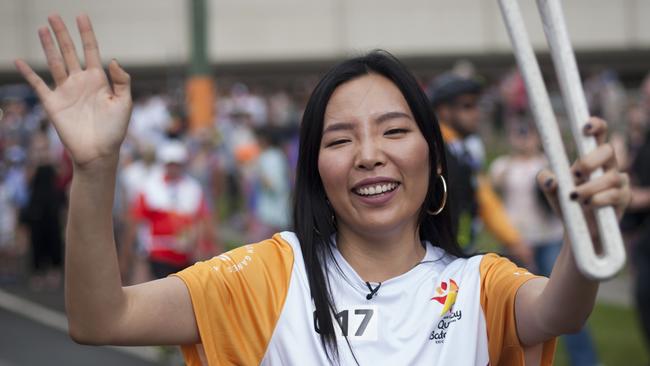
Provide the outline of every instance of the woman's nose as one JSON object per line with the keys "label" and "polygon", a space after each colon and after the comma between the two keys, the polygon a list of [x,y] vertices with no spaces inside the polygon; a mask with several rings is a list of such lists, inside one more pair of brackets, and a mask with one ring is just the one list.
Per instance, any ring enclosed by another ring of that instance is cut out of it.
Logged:
{"label": "woman's nose", "polygon": [[356,166],[357,168],[365,170],[371,170],[377,167],[385,165],[386,161],[386,157],[383,151],[381,144],[373,139],[366,139],[360,142],[357,159]]}

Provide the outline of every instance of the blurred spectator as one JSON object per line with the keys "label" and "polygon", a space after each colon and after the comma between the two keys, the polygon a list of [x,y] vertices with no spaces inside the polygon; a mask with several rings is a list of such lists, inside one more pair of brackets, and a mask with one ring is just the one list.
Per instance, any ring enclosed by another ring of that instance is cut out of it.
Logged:
{"label": "blurred spectator", "polygon": [[51,288],[57,288],[60,284],[62,273],[62,252],[63,248],[61,215],[65,199],[64,193],[60,188],[54,159],[51,152],[47,134],[48,124],[43,123],[40,130],[32,136],[30,148],[30,166],[28,175],[29,195],[28,201],[21,215],[21,219],[29,229],[32,257],[32,278],[31,283],[34,289]]}
{"label": "blurred spectator", "polygon": [[[145,183],[132,208],[134,220],[145,222],[149,226],[148,251],[148,257],[152,272],[155,278],[162,278],[185,268],[194,262],[194,252],[203,240],[214,244],[214,239],[211,235],[211,223],[209,210],[200,185],[196,180],[185,173],[185,167],[188,161],[188,152],[184,145],[177,141],[170,141],[161,146],[157,152],[157,157],[164,169],[154,170]],[[130,241],[125,243],[128,254],[134,243]]]}
{"label": "blurred spectator", "polygon": [[5,157],[4,161],[0,161],[0,283],[9,282],[16,280],[19,273],[19,255],[24,251],[21,233],[18,220],[18,214],[27,201],[27,192],[25,178],[24,165],[25,155],[23,150],[18,146],[13,146],[5,150]]}
{"label": "blurred spectator", "polygon": [[221,152],[218,148],[216,143],[217,137],[213,130],[208,129],[203,131],[192,138],[190,142],[191,149],[190,160],[188,164],[188,173],[193,177],[199,181],[206,195],[206,199],[212,212],[217,209],[217,200],[222,194],[222,190],[225,183],[222,178],[224,173],[222,168],[223,160],[221,156]]}
{"label": "blurred spectator", "polygon": [[517,258],[525,263],[530,263],[532,259],[531,251],[522,241],[521,237],[510,221],[502,205],[482,171],[484,160],[484,148],[477,134],[481,115],[478,106],[478,101],[482,86],[472,79],[467,79],[448,73],[440,76],[433,81],[428,91],[433,109],[440,122],[441,131],[447,145],[447,160],[450,180],[447,185],[451,199],[455,206],[450,207],[453,229],[457,234],[459,244],[468,252],[474,251],[476,235],[482,221],[487,227]]}
{"label": "blurred spectator", "polygon": [[611,143],[614,147],[618,164],[621,169],[626,171],[630,169],[630,164],[634,161],[637,154],[644,142],[647,120],[646,113],[643,108],[639,103],[631,103],[624,115],[624,119],[625,123],[623,131],[612,131],[610,139]]}
{"label": "blurred spectator", "polygon": [[4,163],[0,162],[0,283],[4,283],[13,280],[16,274],[15,263],[15,235],[17,224],[17,211],[14,203],[12,199],[12,194],[7,182],[7,168]]}
{"label": "blurred spectator", "polygon": [[650,351],[650,170],[648,165],[650,160],[650,129],[647,128],[650,121],[650,73],[642,85],[641,92],[641,105],[646,127],[642,144],[635,149],[636,153],[629,170],[632,184],[632,198],[623,222],[623,227],[631,244],[631,259],[633,266],[633,272],[635,276],[635,297],[642,330],[646,338],[646,349]]}
{"label": "blurred spectator", "polygon": [[285,127],[293,123],[298,119],[296,107],[292,100],[286,92],[281,91],[272,94],[269,98],[268,118],[271,125],[279,127]]}
{"label": "blurred spectator", "polygon": [[249,87],[242,83],[235,83],[230,90],[230,94],[225,96],[219,101],[219,105],[217,109],[222,117],[234,114],[240,112],[245,113],[248,115],[251,127],[261,126],[267,123],[268,119],[266,101],[260,96],[250,92]]}
{"label": "blurred spectator", "polygon": [[4,154],[5,162],[5,170],[4,181],[9,190],[11,199],[14,206],[19,209],[23,208],[26,205],[28,198],[27,186],[25,172],[26,155],[25,151],[22,147],[15,145],[6,149]]}
{"label": "blurred spectator", "polygon": [[631,225],[628,219],[626,230],[633,231],[632,253],[631,257],[634,263],[634,268],[636,276],[635,296],[640,317],[642,329],[646,337],[647,350],[650,350],[650,169],[648,169],[648,161],[650,161],[650,133],[646,133],[645,143],[640,149],[634,162],[631,167],[630,172],[632,176],[632,200],[628,209],[633,216],[635,225]]}
{"label": "blurred spectator", "polygon": [[251,114],[244,110],[233,110],[228,119],[223,120],[220,126],[224,139],[224,147],[227,152],[227,156],[226,171],[228,175],[227,181],[229,185],[228,192],[240,198],[239,202],[230,202],[231,207],[236,211],[239,211],[240,220],[243,228],[247,228],[253,224],[253,218],[252,213],[255,206],[254,198],[254,164],[260,152],[259,145],[254,133]]}
{"label": "blurred spectator", "polygon": [[146,183],[155,170],[161,167],[156,164],[155,147],[144,143],[139,145],[139,149],[132,156],[126,155],[117,176],[116,202],[121,206],[115,208],[117,217],[115,221],[123,223],[123,227],[118,229],[117,236],[119,238],[120,262],[122,276],[124,283],[129,284],[141,283],[151,279],[151,273],[148,262],[148,251],[149,228],[147,223],[136,220],[131,217],[130,209],[134,206]]}
{"label": "blurred spectator", "polygon": [[646,113],[650,113],[650,73],[648,73],[642,82],[640,89],[640,102],[641,106]]}
{"label": "blurred spectator", "polygon": [[618,130],[620,127],[623,114],[624,116],[626,95],[625,90],[621,82],[619,81],[617,73],[611,69],[604,70],[595,72],[584,81],[584,88],[591,115],[600,117],[608,121],[610,130]]}
{"label": "blurred spectator", "polygon": [[515,68],[505,75],[505,76],[499,83],[498,87],[499,97],[498,101],[496,122],[502,131],[512,125],[516,125],[521,122],[521,116],[525,114],[528,108],[528,99],[523,78],[517,68]]}
{"label": "blurred spectator", "polygon": [[3,100],[1,108],[3,111],[0,121],[0,143],[8,145],[15,144],[21,146],[28,146],[32,135],[39,127],[40,118],[39,113],[35,110],[30,110],[27,104],[23,99],[16,97],[7,97]]}
{"label": "blurred spectator", "polygon": [[267,238],[275,233],[288,229],[290,224],[290,172],[286,155],[281,148],[281,129],[268,127],[257,129],[257,136],[260,146],[261,152],[255,164],[254,170],[255,182],[255,204],[254,211],[257,227],[252,233],[251,241],[257,241]]}
{"label": "blurred spectator", "polygon": [[[490,175],[495,186],[502,194],[506,209],[515,226],[523,236],[525,242],[532,247],[533,251],[535,268],[530,268],[531,271],[549,277],[562,247],[564,231],[561,220],[554,215],[536,181],[537,173],[548,165],[547,159],[541,150],[538,135],[530,123],[520,123],[516,126],[512,124],[509,129],[509,139],[512,149],[512,154],[499,157],[493,163],[490,168]],[[571,365],[576,366],[596,366],[598,362],[593,342],[586,327],[577,333],[562,337],[566,345]]]}
{"label": "blurred spectator", "polygon": [[171,111],[169,122],[165,129],[165,135],[167,139],[182,139],[186,135],[188,127],[188,123],[183,112],[179,108]]}
{"label": "blurred spectator", "polygon": [[129,137],[135,140],[135,144],[146,143],[152,145],[156,145],[165,141],[167,131],[171,124],[172,118],[164,98],[162,95],[144,95],[135,99],[128,131]]}

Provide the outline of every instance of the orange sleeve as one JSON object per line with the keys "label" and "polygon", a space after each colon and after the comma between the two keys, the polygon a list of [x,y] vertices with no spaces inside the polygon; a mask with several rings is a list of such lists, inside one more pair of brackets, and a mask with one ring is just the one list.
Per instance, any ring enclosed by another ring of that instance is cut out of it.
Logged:
{"label": "orange sleeve", "polygon": [[[482,258],[480,266],[481,288],[481,306],[485,315],[488,337],[488,345],[490,365],[495,366],[507,366],[524,365],[524,349],[520,343],[517,331],[515,313],[515,300],[518,289],[527,281],[539,277],[532,274],[525,269],[518,267],[507,259],[494,254],[487,254]],[[556,342],[554,338],[544,343],[542,350],[541,366],[552,365]]]}
{"label": "orange sleeve", "polygon": [[522,241],[519,233],[511,222],[499,198],[492,188],[486,177],[480,175],[478,179],[477,199],[479,214],[483,222],[487,228],[500,242],[509,247],[517,245]]}
{"label": "orange sleeve", "polygon": [[187,345],[182,347],[186,363],[191,366],[208,364],[213,365],[255,365],[260,364],[282,310],[288,289],[294,258],[291,246],[277,234],[273,238],[256,244],[246,245],[206,261],[198,263],[176,274],[184,281],[189,290],[201,341],[200,345]]}

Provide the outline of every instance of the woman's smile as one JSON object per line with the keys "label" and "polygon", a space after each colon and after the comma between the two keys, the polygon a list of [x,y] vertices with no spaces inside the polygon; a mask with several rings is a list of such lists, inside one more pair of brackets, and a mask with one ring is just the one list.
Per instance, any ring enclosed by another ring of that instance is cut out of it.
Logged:
{"label": "woman's smile", "polygon": [[381,177],[374,177],[363,180],[354,186],[351,192],[356,195],[361,202],[372,206],[373,205],[380,206],[389,202],[395,195],[400,186],[400,182],[391,178]]}

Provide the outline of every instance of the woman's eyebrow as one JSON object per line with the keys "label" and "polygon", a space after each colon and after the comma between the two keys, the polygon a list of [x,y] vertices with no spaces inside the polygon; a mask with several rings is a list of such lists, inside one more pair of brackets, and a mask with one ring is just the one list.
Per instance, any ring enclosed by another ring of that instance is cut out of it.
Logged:
{"label": "woman's eyebrow", "polygon": [[410,120],[412,120],[411,116],[403,112],[399,111],[393,111],[382,114],[378,117],[377,117],[376,121],[377,123],[381,123],[392,119],[402,118],[406,118]]}
{"label": "woman's eyebrow", "polygon": [[345,122],[336,122],[338,123],[333,123],[324,129],[323,134],[323,135],[329,132],[331,132],[343,130],[352,130],[354,129],[354,125],[353,123]]}

